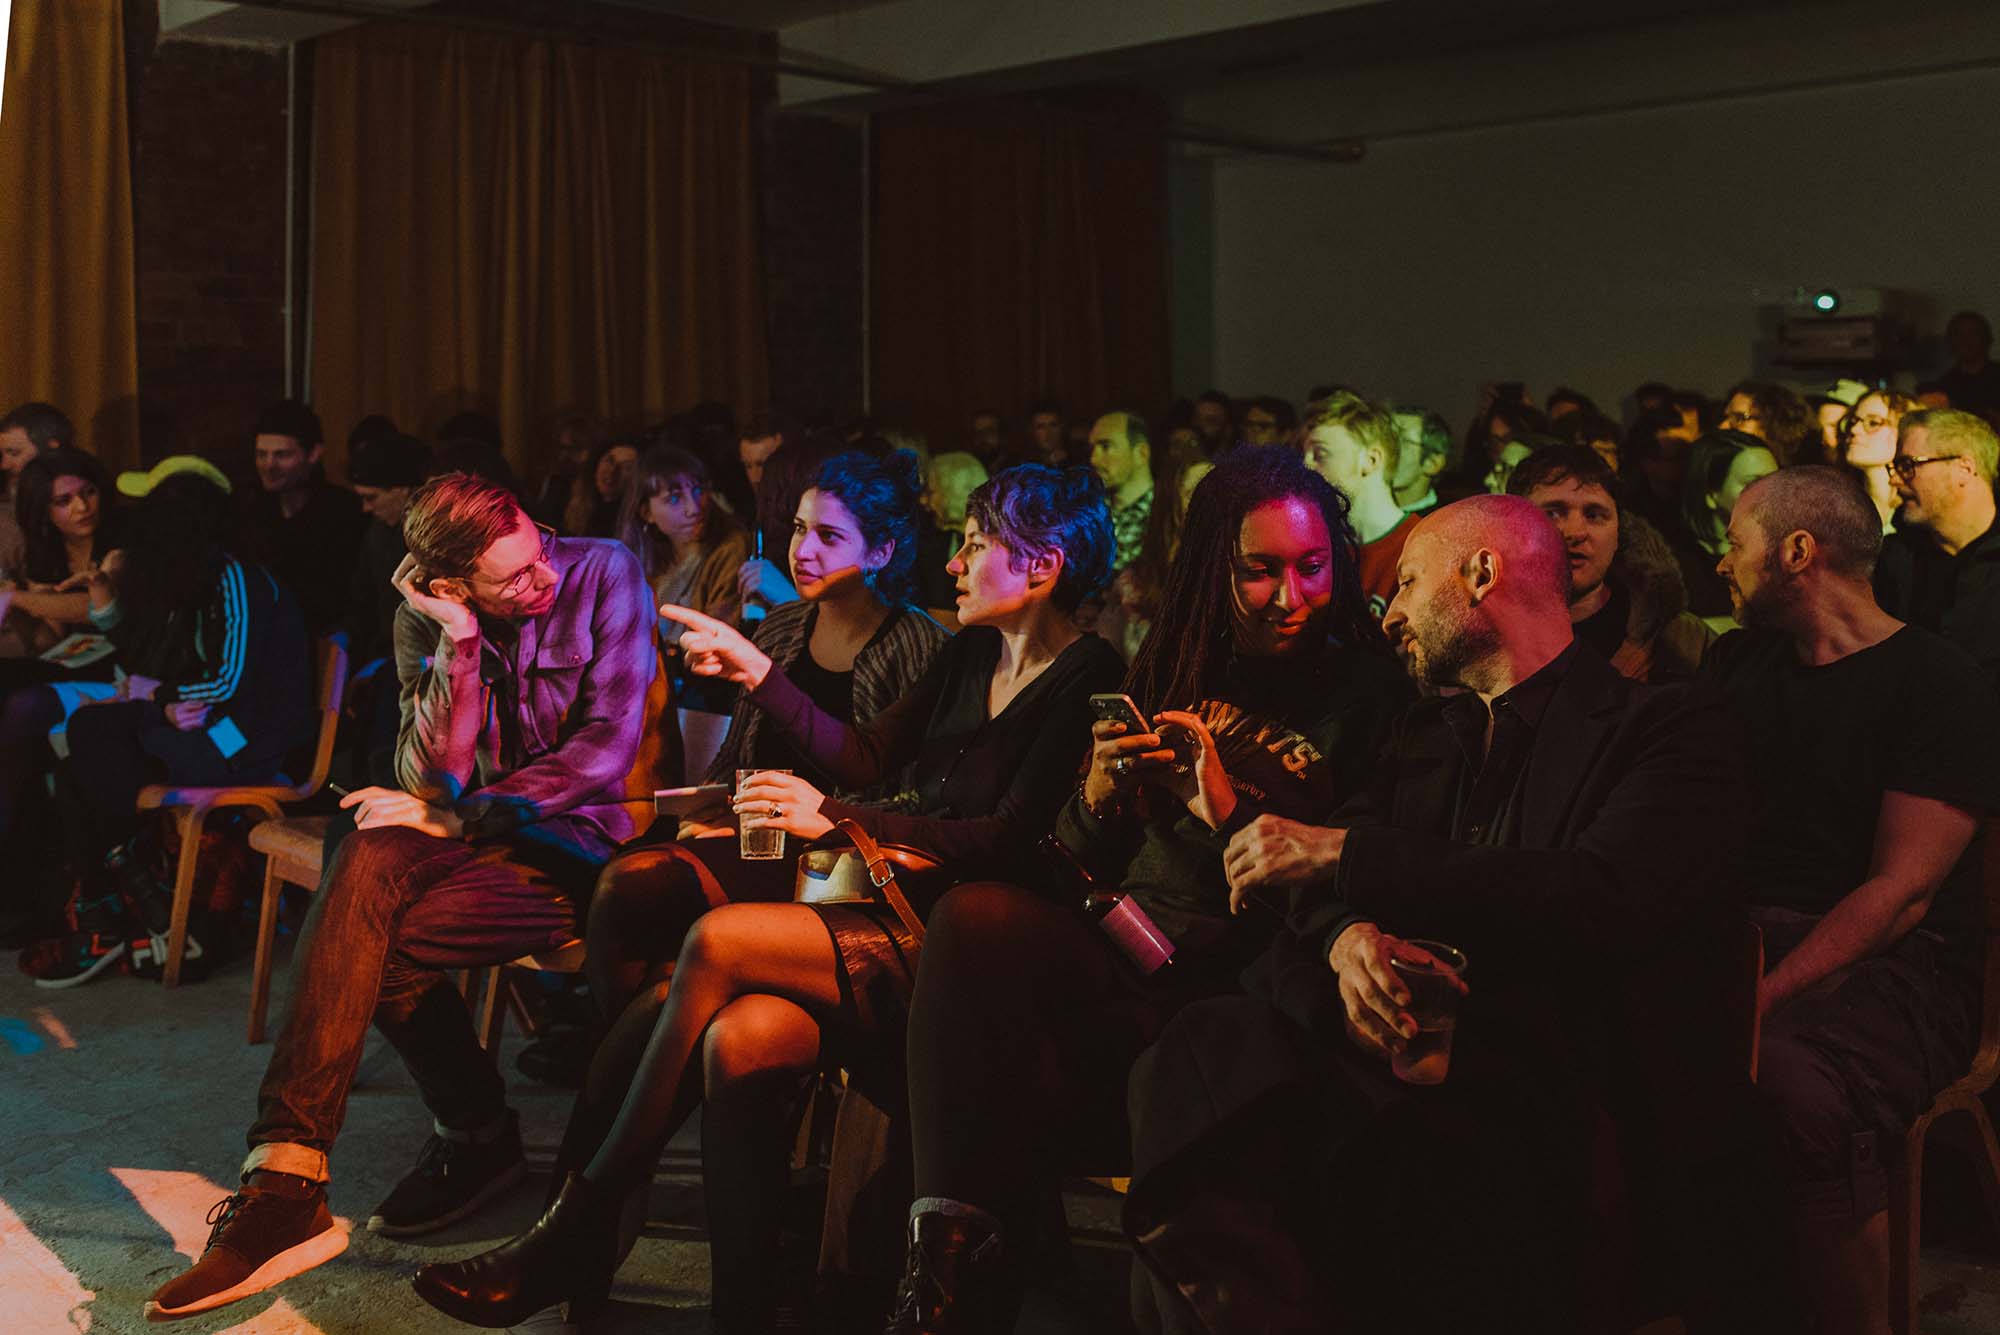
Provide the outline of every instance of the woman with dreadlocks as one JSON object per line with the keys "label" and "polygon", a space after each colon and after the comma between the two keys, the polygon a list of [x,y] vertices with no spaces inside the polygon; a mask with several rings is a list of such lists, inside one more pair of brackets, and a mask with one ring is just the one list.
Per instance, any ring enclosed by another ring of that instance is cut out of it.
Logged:
{"label": "woman with dreadlocks", "polygon": [[1232,917],[1222,855],[1231,836],[1260,813],[1321,820],[1358,786],[1412,692],[1367,608],[1344,501],[1289,448],[1264,446],[1226,454],[1194,494],[1155,619],[1124,684],[1152,726],[1144,735],[1099,722],[1087,777],[1059,816],[1056,833],[1101,893],[1116,891],[1172,945],[1172,962],[1146,975],[1080,907],[1072,885],[984,883],[955,888],[933,910],[911,1007],[907,1056],[917,1199],[910,1214],[908,1260],[889,1331],[1011,1331],[1024,1273],[1049,1246],[1061,1244],[1055,1182],[1063,1172],[1101,1172],[1130,1155],[1123,1099],[1130,1064],[1170,1015],[1192,999],[1235,990],[1237,974],[1266,946],[1278,919],[1263,907]]}

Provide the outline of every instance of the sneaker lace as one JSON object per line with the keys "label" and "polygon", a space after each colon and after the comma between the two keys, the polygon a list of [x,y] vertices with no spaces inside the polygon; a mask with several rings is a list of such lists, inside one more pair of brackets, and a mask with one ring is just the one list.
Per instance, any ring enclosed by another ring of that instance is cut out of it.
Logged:
{"label": "sneaker lace", "polygon": [[427,1141],[420,1153],[412,1174],[433,1177],[448,1173],[451,1161],[458,1146],[458,1142],[434,1134]]}
{"label": "sneaker lace", "polygon": [[235,1193],[215,1203],[207,1214],[205,1221],[212,1226],[204,1249],[215,1246],[228,1226],[249,1202],[247,1193]]}

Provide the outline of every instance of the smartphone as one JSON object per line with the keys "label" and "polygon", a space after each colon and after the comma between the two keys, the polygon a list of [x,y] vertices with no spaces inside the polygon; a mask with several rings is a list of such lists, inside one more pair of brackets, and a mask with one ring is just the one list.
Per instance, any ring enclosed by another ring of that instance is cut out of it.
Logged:
{"label": "smartphone", "polygon": [[678,817],[690,817],[725,806],[731,790],[727,784],[705,784],[693,786],[656,790],[653,796],[656,813]]}
{"label": "smartphone", "polygon": [[1123,693],[1095,693],[1088,698],[1093,715],[1099,721],[1117,722],[1126,725],[1127,736],[1150,734],[1152,729],[1131,697]]}

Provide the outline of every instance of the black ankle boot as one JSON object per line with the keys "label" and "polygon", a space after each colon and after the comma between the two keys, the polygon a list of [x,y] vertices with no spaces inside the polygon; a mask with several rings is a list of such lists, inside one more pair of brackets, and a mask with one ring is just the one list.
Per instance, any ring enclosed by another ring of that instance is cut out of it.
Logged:
{"label": "black ankle boot", "polygon": [[542,1218],[516,1239],[463,1261],[421,1266],[412,1280],[417,1293],[434,1308],[460,1321],[485,1328],[504,1329],[551,1305],[566,1301],[595,1300],[608,1289],[616,1261],[617,1198],[595,1191],[580,1175],[572,1173]]}
{"label": "black ankle boot", "polygon": [[1001,1234],[989,1217],[926,1212],[911,1218],[906,1263],[885,1335],[1007,1335],[1013,1328],[1018,1297],[1009,1279]]}

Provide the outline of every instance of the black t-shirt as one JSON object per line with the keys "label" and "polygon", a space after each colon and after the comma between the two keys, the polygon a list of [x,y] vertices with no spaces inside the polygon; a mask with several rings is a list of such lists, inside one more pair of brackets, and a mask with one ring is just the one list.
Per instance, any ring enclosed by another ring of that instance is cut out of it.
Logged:
{"label": "black t-shirt", "polygon": [[1602,608],[1572,627],[1576,640],[1594,650],[1608,661],[1617,653],[1626,639],[1631,607],[1629,596],[1614,583],[1609,585],[1610,595]]}
{"label": "black t-shirt", "polygon": [[1901,529],[1887,538],[1875,575],[1875,593],[1882,607],[1897,618],[1936,633],[1969,653],[1986,671],[1990,682],[2000,690],[2000,526],[1998,522],[1954,556],[1944,553],[1928,530],[1915,527]]}
{"label": "black t-shirt", "polygon": [[[835,672],[814,661],[808,642],[795,662],[786,671],[791,681],[825,713],[843,723],[853,723],[853,670]],[[830,791],[836,786],[820,767],[790,741],[780,728],[759,727],[749,767],[760,769],[789,769]]]}
{"label": "black t-shirt", "polygon": [[[1820,667],[1800,664],[1788,638],[1770,631],[1738,630],[1718,641],[1704,665],[1744,729],[1754,807],[1741,882],[1749,902],[1823,915],[1869,877],[1882,798],[1888,790],[1940,800],[1984,814],[2000,809],[2000,778],[1994,762],[2000,751],[2000,705],[1976,666],[1961,650],[1921,628],[1907,626],[1882,642]],[[1976,840],[1935,896],[1924,925],[1967,948],[1981,920],[1974,894],[1978,862]]]}

